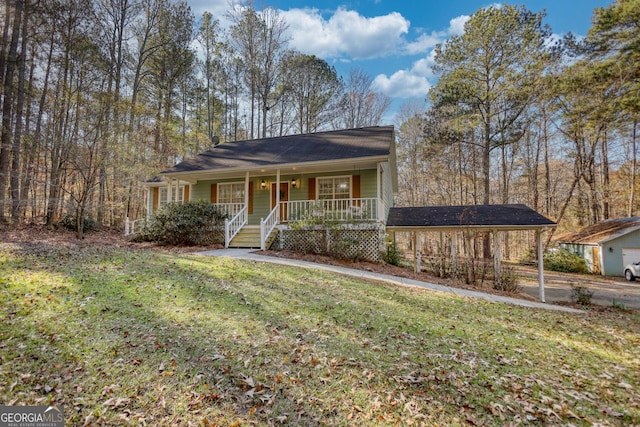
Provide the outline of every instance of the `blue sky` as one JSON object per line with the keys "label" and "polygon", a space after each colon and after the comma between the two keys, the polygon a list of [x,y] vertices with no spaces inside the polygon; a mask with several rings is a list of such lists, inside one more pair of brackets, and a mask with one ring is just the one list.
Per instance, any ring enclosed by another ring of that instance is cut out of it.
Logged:
{"label": "blue sky", "polygon": [[[385,122],[389,123],[401,104],[407,102],[424,100],[429,89],[438,80],[431,70],[433,49],[436,44],[444,41],[452,35],[461,33],[466,19],[478,9],[499,3],[475,0],[364,0],[342,1],[326,0],[313,2],[308,0],[254,0],[257,9],[267,6],[278,9],[289,25],[289,46],[307,54],[314,54],[336,67],[339,74],[346,78],[351,68],[361,68],[374,79],[374,87],[392,98],[393,103]],[[558,37],[570,32],[583,37],[590,27],[594,7],[607,7],[613,0],[530,0],[506,4],[524,5],[533,12],[546,10],[545,22]],[[199,20],[204,11],[209,11],[225,26],[225,12],[232,7],[243,7],[245,0],[186,0]]]}

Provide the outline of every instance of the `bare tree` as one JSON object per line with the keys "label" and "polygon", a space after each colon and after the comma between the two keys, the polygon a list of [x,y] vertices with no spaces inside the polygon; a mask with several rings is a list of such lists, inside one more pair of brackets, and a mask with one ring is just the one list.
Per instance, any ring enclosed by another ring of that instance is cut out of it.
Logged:
{"label": "bare tree", "polygon": [[342,97],[341,108],[344,114],[338,118],[338,127],[352,128],[378,125],[391,103],[391,99],[388,96],[373,90],[372,85],[373,80],[364,70],[355,68],[351,70],[348,79],[346,83],[345,92]]}
{"label": "bare tree", "polygon": [[[245,80],[249,94],[250,106],[250,137],[253,138],[255,134],[255,127],[261,130],[257,136],[267,136],[267,115],[273,104],[272,96],[275,88],[278,83],[278,75],[281,71],[280,62],[288,41],[284,36],[288,27],[285,20],[281,17],[276,9],[266,8],[259,13],[254,8],[252,3],[243,10],[237,10],[229,15],[234,24],[231,30],[231,41],[238,53],[245,62]],[[260,113],[256,121],[256,114],[259,110]],[[274,102],[278,102],[278,93]]]}

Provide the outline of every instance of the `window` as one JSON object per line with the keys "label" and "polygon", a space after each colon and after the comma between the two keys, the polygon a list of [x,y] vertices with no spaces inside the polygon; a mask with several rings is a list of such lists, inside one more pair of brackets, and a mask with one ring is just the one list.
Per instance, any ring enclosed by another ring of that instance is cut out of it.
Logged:
{"label": "window", "polygon": [[[158,207],[161,207],[165,205],[169,202],[168,197],[169,192],[167,187],[159,187]],[[184,186],[179,186],[177,192],[175,191],[175,187],[172,187],[172,193],[171,202],[184,202]]]}
{"label": "window", "polygon": [[351,198],[351,176],[341,176],[339,177],[335,177],[317,178],[318,188],[318,199],[344,199]]}
{"label": "window", "polygon": [[159,190],[159,194],[158,207],[159,207],[163,206],[167,204],[168,194],[168,189],[166,188],[160,188]]}
{"label": "window", "polygon": [[245,182],[239,182],[237,183],[224,183],[218,184],[218,196],[217,203],[223,204],[226,203],[245,203]]}

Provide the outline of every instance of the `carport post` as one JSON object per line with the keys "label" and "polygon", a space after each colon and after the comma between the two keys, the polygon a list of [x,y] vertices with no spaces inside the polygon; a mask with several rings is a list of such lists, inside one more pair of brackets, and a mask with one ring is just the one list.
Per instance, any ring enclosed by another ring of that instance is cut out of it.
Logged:
{"label": "carport post", "polygon": [[543,230],[538,230],[536,234],[537,234],[538,252],[537,256],[538,262],[538,270],[539,292],[539,298],[541,302],[545,302],[544,283],[544,272],[543,253],[542,236]]}
{"label": "carport post", "polygon": [[494,240],[494,250],[493,254],[494,258],[494,282],[496,285],[500,283],[501,275],[501,235],[499,231],[494,229],[492,232]]}
{"label": "carport post", "polygon": [[457,279],[457,234],[456,232],[452,232],[450,233],[451,239],[451,243],[452,265],[452,271],[453,277],[456,281]]}

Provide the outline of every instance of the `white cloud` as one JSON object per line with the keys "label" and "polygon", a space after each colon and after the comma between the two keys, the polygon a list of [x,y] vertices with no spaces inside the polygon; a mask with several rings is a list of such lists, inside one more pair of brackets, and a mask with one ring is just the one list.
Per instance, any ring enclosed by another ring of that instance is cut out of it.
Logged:
{"label": "white cloud", "polygon": [[221,21],[226,21],[225,14],[231,9],[241,5],[245,2],[242,0],[188,0],[189,5],[196,18],[196,22],[200,20],[204,12],[207,11],[212,14],[214,19]]}
{"label": "white cloud", "polygon": [[432,69],[434,62],[434,53],[432,50],[429,55],[414,62],[410,69],[400,70],[394,73],[389,77],[383,74],[377,75],[373,82],[373,87],[378,90],[387,95],[396,98],[425,98],[431,86],[429,79],[434,77]]}
{"label": "white cloud", "polygon": [[415,42],[407,43],[402,52],[409,55],[426,52],[429,52],[428,56],[424,57],[413,62],[410,69],[402,69],[389,76],[382,74],[378,75],[374,80],[373,85],[376,89],[394,98],[425,98],[431,86],[429,79],[434,78],[432,67],[435,63],[434,58],[434,52],[433,48],[439,43],[443,42],[449,37],[456,35],[460,35],[464,33],[464,26],[470,17],[463,15],[450,20],[448,28],[444,31],[437,32],[435,31],[430,34],[422,34]]}
{"label": "white cloud", "polygon": [[452,36],[457,35],[462,35],[464,32],[464,26],[466,22],[471,18],[467,15],[463,15],[452,19],[449,23],[449,27],[447,31],[448,35]]}
{"label": "white cloud", "polygon": [[280,12],[289,25],[290,46],[306,53],[311,53],[324,58],[370,59],[384,56],[397,52],[403,41],[403,35],[408,32],[410,23],[399,13],[393,12],[383,16],[371,17],[365,17],[356,12],[339,7],[327,20],[322,16],[318,9],[294,9]]}
{"label": "white cloud", "polygon": [[438,32],[433,32],[430,34],[424,34],[420,35],[416,41],[408,43],[403,50],[409,55],[423,53],[428,51],[433,48],[437,44],[442,42],[442,38],[443,34]]}
{"label": "white cloud", "polygon": [[400,70],[388,77],[383,74],[378,75],[373,82],[373,87],[377,90],[393,98],[409,98],[426,97],[430,85],[427,79],[413,74],[406,70]]}

